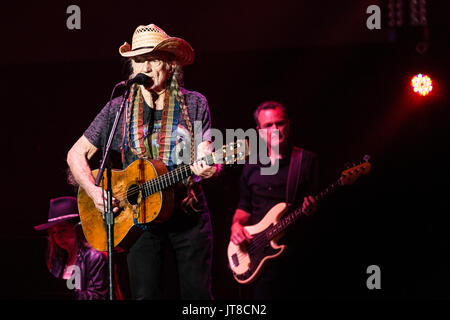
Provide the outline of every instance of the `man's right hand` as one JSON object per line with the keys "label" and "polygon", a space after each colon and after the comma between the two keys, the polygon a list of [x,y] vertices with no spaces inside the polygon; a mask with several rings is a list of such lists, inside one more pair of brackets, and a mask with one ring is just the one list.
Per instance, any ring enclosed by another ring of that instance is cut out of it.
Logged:
{"label": "man's right hand", "polygon": [[[99,212],[104,213],[105,211],[104,203],[106,206],[107,202],[107,195],[102,188],[97,186],[93,186],[89,191],[88,193],[89,197],[93,200],[95,206]],[[113,197],[112,202],[113,208],[113,212],[116,213],[119,211],[119,201]]]}
{"label": "man's right hand", "polygon": [[231,234],[230,238],[233,243],[237,245],[239,245],[244,242],[248,241],[254,237],[244,228],[244,226],[237,222],[236,222],[232,224],[231,230]]}

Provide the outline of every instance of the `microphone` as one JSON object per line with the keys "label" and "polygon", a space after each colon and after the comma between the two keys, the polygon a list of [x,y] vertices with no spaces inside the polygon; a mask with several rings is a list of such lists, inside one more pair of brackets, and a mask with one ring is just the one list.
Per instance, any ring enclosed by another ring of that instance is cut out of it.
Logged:
{"label": "microphone", "polygon": [[123,85],[127,87],[130,87],[132,84],[137,83],[141,85],[142,85],[150,81],[152,81],[151,78],[146,75],[142,73],[138,73],[134,78],[124,81],[120,82],[119,85]]}

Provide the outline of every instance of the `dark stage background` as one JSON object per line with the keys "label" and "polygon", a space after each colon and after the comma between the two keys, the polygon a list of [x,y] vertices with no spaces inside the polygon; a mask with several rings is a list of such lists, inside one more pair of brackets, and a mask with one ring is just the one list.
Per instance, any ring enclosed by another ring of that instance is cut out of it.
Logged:
{"label": "dark stage background", "polygon": [[[422,29],[406,27],[391,29],[386,25],[387,1],[281,1],[269,3],[248,1],[159,3],[150,1],[104,2],[83,1],[8,5],[2,9],[1,92],[2,103],[3,173],[2,193],[7,197],[3,202],[1,233],[2,248],[0,298],[45,299],[52,297],[52,279],[44,264],[45,236],[32,228],[46,220],[50,198],[77,193],[66,181],[66,153],[107,101],[114,84],[126,78],[124,63],[117,49],[125,41],[130,42],[133,31],[140,24],[156,23],[170,35],[185,38],[196,50],[196,63],[185,68],[185,88],[203,93],[209,101],[213,128],[253,128],[252,110],[265,99],[278,100],[287,106],[291,115],[291,131],[296,144],[319,153],[324,186],[337,178],[345,163],[360,160],[365,153],[372,155],[373,169],[370,175],[330,199],[314,219],[299,227],[304,233],[303,245],[308,252],[302,289],[319,298],[448,298],[450,294],[450,230],[448,186],[449,172],[449,105],[448,101],[449,1],[427,1],[431,48],[424,54],[418,54],[414,47],[422,38]],[[240,166],[225,169],[220,178],[204,183],[214,230],[213,291],[216,299],[234,299],[246,294],[234,281],[227,267],[226,255],[231,219],[239,196],[237,192]],[[436,82],[432,94],[424,98],[412,94],[409,85],[410,77],[419,72],[427,73]],[[366,7],[378,3],[383,15],[382,30],[366,29]],[[68,30],[66,9],[72,3],[81,7],[81,30]],[[375,264],[381,267],[381,290],[368,290],[366,267]],[[177,298],[174,263],[167,263],[167,298]]]}

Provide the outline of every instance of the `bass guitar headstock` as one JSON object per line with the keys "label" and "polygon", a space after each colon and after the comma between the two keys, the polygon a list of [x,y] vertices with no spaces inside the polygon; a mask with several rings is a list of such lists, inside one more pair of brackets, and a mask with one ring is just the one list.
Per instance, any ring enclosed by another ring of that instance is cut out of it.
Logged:
{"label": "bass guitar headstock", "polygon": [[369,173],[371,169],[370,156],[366,155],[365,154],[362,161],[358,164],[347,164],[347,169],[342,172],[341,174],[340,181],[342,185],[350,185],[354,183],[361,175],[365,175]]}

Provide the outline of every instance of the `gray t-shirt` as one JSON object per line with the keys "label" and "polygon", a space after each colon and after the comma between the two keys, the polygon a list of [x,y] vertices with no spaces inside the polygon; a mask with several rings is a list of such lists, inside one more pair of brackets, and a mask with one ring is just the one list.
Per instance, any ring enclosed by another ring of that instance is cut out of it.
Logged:
{"label": "gray t-shirt", "polygon": [[[211,141],[210,130],[211,126],[210,113],[208,103],[206,99],[202,94],[181,88],[181,92],[183,93],[189,116],[195,135],[196,146],[203,141]],[[115,119],[117,111],[119,110],[122,97],[118,97],[113,99],[110,106],[106,105],[96,117],[84,133],[84,136],[96,147],[101,151],[104,147],[108,138],[109,133]],[[187,146],[190,150],[190,139],[186,123],[180,109],[178,122],[177,135],[177,146]],[[111,146],[112,150],[122,153],[123,131],[123,115],[121,115]],[[194,184],[194,191],[199,202],[194,207],[200,212],[207,214],[208,209],[203,191],[198,184]],[[149,124],[148,134],[152,134],[153,130],[153,123],[158,117],[153,110],[146,105],[144,109],[144,122]],[[177,205],[186,195],[185,191],[178,189],[181,192],[175,193],[175,209],[172,215],[171,220],[182,213]],[[134,161],[139,158],[127,147],[124,153],[123,168],[125,168]],[[190,158],[188,155],[187,159],[189,163]],[[189,141],[184,140],[189,138]]]}
{"label": "gray t-shirt", "polygon": [[[210,130],[211,126],[210,113],[208,103],[206,99],[202,94],[181,88],[186,103],[190,121],[194,130],[196,146],[203,141],[211,141]],[[84,135],[96,148],[103,149],[108,138],[109,131],[112,127],[117,111],[119,110],[122,97],[118,97],[113,99],[110,106],[106,105],[96,117],[84,133]],[[188,163],[190,157],[184,153],[185,157],[182,156],[186,146],[190,149],[190,138],[188,129],[183,114],[180,109],[177,132],[177,145],[176,150],[180,155],[179,161],[186,158]],[[122,153],[123,133],[123,115],[122,113],[111,146],[112,150]],[[149,128],[153,128],[153,122],[155,117],[152,109],[147,106],[144,109],[144,123],[149,124]],[[128,147],[125,148],[123,166],[125,168],[134,161],[138,159],[136,155],[135,156]],[[148,132],[147,135],[153,132]]]}

